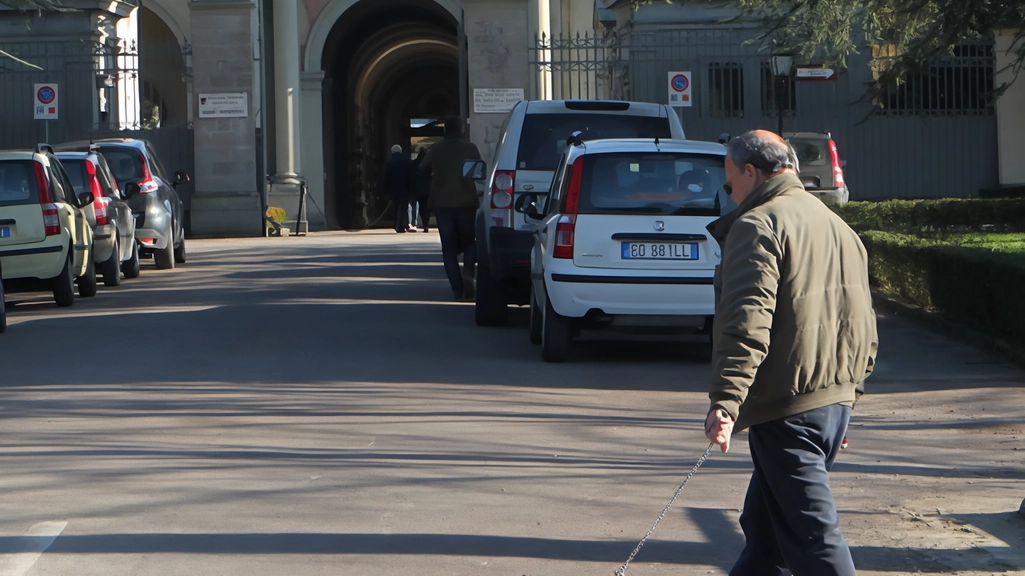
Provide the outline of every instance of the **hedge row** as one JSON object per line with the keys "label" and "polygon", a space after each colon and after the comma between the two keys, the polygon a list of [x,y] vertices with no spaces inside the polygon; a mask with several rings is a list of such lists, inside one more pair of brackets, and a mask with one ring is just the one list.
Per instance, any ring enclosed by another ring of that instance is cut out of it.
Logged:
{"label": "hedge row", "polygon": [[1025,345],[1025,255],[995,251],[983,248],[960,246],[908,235],[869,230],[861,235],[870,256],[870,274],[877,290],[900,301],[940,311],[949,319],[1005,340]]}
{"label": "hedge row", "polygon": [[833,209],[853,228],[859,231],[876,230],[940,236],[950,233],[970,231],[1025,231],[1025,199],[937,199],[933,200],[895,200],[879,202],[853,202],[842,206],[832,205]]}

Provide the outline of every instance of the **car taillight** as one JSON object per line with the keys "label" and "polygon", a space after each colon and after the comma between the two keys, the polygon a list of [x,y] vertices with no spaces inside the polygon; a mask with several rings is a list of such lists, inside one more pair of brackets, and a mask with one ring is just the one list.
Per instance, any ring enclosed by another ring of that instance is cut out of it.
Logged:
{"label": "car taillight", "polygon": [[35,161],[34,166],[38,192],[39,201],[41,205],[50,204],[51,200],[49,192],[48,185],[43,166],[39,163]]}
{"label": "car taillight", "polygon": [[834,186],[839,187],[844,187],[844,174],[842,169],[842,165],[837,146],[833,140],[829,140],[829,147],[833,172]]}
{"label": "car taillight", "polygon": [[107,225],[109,222],[108,211],[110,200],[110,198],[104,197],[94,199],[94,205],[93,203],[96,223],[99,226]]}
{"label": "car taillight", "polygon": [[513,203],[515,176],[515,171],[496,171],[493,181],[493,185],[491,193],[491,203],[493,224],[500,227],[512,225],[511,208]]}
{"label": "car taillight", "polygon": [[88,175],[90,183],[90,190],[94,198],[93,206],[96,221],[96,225],[108,225],[108,207],[111,199],[105,197],[102,190],[94,164],[90,161],[86,159],[86,171]]}
{"label": "car taillight", "polygon": [[555,244],[552,257],[564,259],[573,259],[576,216],[579,208],[579,200],[584,160],[580,158],[572,165],[565,201],[565,208],[556,225]]}
{"label": "car taillight", "polygon": [[576,215],[562,215],[557,223],[553,253],[553,258],[569,259],[573,259],[574,243],[575,225]]}
{"label": "car taillight", "polygon": [[139,184],[141,194],[155,193],[159,188],[158,184],[154,181],[150,172],[144,155],[139,154],[139,160],[141,164],[143,173],[143,177]]}
{"label": "car taillight", "polygon": [[57,205],[50,203],[42,204],[42,213],[45,232],[45,236],[52,236],[61,234],[61,229]]}

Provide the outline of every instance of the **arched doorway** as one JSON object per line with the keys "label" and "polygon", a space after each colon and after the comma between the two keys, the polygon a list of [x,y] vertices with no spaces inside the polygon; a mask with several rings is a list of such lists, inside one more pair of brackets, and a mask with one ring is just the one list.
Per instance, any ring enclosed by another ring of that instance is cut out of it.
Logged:
{"label": "arched doorway", "polygon": [[449,10],[432,1],[414,0],[360,0],[343,12],[334,24],[326,40],[320,60],[326,74],[323,93],[324,111],[324,152],[327,183],[325,198],[327,212],[336,218],[339,228],[358,228],[389,224],[382,219],[388,202],[379,192],[381,170],[392,145],[400,144],[409,154],[415,127],[425,120],[435,120],[460,113],[460,61],[457,40],[457,21]]}
{"label": "arched doorway", "polygon": [[175,34],[161,16],[147,7],[140,7],[139,12],[139,55],[141,120],[140,127],[144,129],[152,129],[160,127],[184,127],[188,125],[188,101],[185,65],[181,46]]}

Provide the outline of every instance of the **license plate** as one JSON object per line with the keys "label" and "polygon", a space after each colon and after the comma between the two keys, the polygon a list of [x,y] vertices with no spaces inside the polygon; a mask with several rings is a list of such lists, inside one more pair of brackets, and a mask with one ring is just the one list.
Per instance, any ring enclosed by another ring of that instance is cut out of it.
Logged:
{"label": "license plate", "polygon": [[0,238],[10,238],[11,236],[10,228],[6,226],[0,226]]}
{"label": "license plate", "polygon": [[698,260],[698,244],[673,243],[628,242],[622,242],[622,259],[670,260]]}

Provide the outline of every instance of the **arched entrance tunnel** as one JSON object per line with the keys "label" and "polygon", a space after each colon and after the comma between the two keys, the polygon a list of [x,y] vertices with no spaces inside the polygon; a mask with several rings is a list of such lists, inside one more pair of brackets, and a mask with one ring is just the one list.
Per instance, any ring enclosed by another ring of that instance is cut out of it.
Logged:
{"label": "arched entrance tunnel", "polygon": [[457,22],[448,11],[429,0],[362,0],[343,13],[335,24],[325,45],[322,62],[326,75],[324,88],[325,162],[327,175],[326,210],[341,228],[360,228],[389,225],[388,199],[381,190],[382,169],[393,144],[400,144],[407,154],[413,152],[411,142],[423,132],[414,128],[426,120],[436,120],[460,113],[460,61],[457,40]]}

